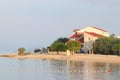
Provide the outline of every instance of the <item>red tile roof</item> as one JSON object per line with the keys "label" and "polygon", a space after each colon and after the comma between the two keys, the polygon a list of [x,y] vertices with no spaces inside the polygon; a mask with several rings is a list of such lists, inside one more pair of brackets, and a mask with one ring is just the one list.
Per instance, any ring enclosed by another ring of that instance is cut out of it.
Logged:
{"label": "red tile roof", "polygon": [[94,26],[91,26],[91,27],[102,31],[109,32],[107,31]]}
{"label": "red tile roof", "polygon": [[92,32],[84,32],[95,37],[106,37],[103,35]]}
{"label": "red tile roof", "polygon": [[81,41],[79,42],[84,43],[84,37],[78,40]]}

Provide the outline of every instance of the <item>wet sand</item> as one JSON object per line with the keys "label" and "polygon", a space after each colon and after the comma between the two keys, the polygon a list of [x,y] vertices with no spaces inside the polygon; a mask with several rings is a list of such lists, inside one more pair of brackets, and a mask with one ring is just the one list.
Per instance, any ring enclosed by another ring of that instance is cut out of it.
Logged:
{"label": "wet sand", "polygon": [[68,55],[70,56],[63,55],[49,54],[33,54],[23,55],[11,54],[7,54],[5,55],[0,55],[0,57],[14,58],[23,59],[38,59],[53,60],[70,60],[81,61],[85,61],[100,62],[109,62],[120,63],[120,56],[108,55],[102,55],[88,54],[84,55],[86,54],[80,54]]}

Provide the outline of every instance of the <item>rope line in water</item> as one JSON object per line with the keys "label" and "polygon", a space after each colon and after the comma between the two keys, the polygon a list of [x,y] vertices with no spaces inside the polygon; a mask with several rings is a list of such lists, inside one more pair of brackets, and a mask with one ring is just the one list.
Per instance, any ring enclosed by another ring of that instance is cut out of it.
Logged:
{"label": "rope line in water", "polygon": [[8,68],[9,69],[4,68],[2,69],[1,67],[0,72],[38,72],[43,73],[41,72],[45,73],[49,72],[49,73],[53,72],[51,73],[61,73],[68,72],[73,73],[71,72],[76,73],[84,73],[82,72],[91,73],[110,73],[112,71],[104,70],[53,70],[45,69],[47,70],[35,69],[17,69],[13,68],[15,69],[11,68],[12,69]]}

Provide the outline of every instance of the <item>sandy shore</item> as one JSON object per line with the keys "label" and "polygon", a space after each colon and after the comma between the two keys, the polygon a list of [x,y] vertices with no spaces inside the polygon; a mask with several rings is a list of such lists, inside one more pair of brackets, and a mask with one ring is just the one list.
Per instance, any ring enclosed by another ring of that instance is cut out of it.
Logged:
{"label": "sandy shore", "polygon": [[4,55],[0,55],[0,57],[14,58],[23,59],[41,59],[56,60],[72,60],[81,61],[85,61],[100,62],[109,62],[120,63],[120,56],[106,55],[101,55],[87,54],[88,55],[82,54],[77,54],[68,56],[64,55],[59,55],[45,54],[36,54],[22,55],[22,56],[15,54],[8,54]]}

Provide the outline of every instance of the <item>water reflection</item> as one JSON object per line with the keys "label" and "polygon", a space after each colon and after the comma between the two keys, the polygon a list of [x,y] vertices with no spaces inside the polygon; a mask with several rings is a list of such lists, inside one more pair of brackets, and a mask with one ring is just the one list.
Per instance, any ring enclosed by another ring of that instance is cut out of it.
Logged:
{"label": "water reflection", "polygon": [[66,80],[66,72],[62,72],[65,71],[67,69],[66,65],[66,61],[62,61],[58,60],[59,61],[55,60],[51,60],[53,61],[50,61],[49,69],[53,72],[52,73],[53,80]]}
{"label": "water reflection", "polygon": [[[73,71],[68,73],[68,77],[69,79],[67,80],[73,80],[73,79],[77,80],[81,79],[82,80],[119,80],[120,76],[119,78],[120,70],[120,64],[114,63],[103,63],[97,62],[83,61],[85,62],[79,61],[67,61],[67,69],[71,70]],[[74,70],[79,70],[82,72],[74,72]],[[108,69],[111,69],[111,72],[108,72]]]}
{"label": "water reflection", "polygon": [[[60,60],[30,60],[22,59],[24,60],[12,59],[0,58],[0,65],[1,63],[0,70],[0,79],[3,80],[36,80],[119,80],[120,78],[120,64],[116,63],[97,62],[83,61],[74,61],[66,60],[68,61]],[[8,71],[5,71],[1,69],[8,69]],[[108,69],[111,69],[111,72],[108,72]],[[12,72],[11,70],[12,68]]]}

